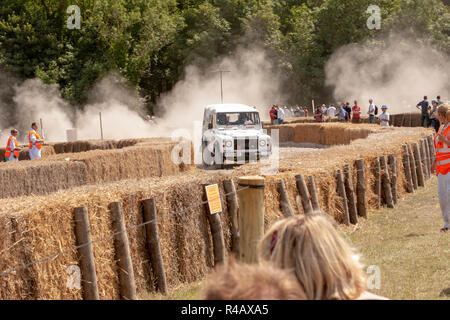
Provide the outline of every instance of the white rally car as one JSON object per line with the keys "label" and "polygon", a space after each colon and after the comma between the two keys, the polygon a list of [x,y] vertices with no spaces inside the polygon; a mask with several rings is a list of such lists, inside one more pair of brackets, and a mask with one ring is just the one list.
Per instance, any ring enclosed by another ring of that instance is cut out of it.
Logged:
{"label": "white rally car", "polygon": [[271,155],[272,145],[270,136],[264,133],[258,110],[256,108],[245,105],[237,104],[220,104],[216,105],[210,105],[205,108],[204,115],[202,133],[202,153],[203,163],[208,166],[217,165],[222,166],[225,164],[241,164],[249,162],[255,162]]}

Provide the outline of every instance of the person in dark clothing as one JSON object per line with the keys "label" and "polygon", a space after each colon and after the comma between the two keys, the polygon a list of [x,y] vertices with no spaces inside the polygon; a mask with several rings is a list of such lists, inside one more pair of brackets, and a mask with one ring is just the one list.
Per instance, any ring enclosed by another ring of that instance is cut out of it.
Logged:
{"label": "person in dark clothing", "polygon": [[430,116],[431,126],[435,129],[436,133],[439,131],[440,126],[440,122],[438,118],[438,110],[439,104],[438,100],[433,100],[432,103],[432,108],[430,112]]}
{"label": "person in dark clothing", "polygon": [[350,121],[352,117],[351,115],[352,113],[352,107],[351,109],[350,104],[348,101],[345,105],[344,110],[345,110],[347,114],[346,119],[346,121]]}
{"label": "person in dark clothing", "polygon": [[430,118],[429,113],[430,109],[431,109],[428,101],[427,100],[427,96],[424,96],[424,100],[418,103],[416,107],[420,110],[421,110],[421,126],[426,127],[428,128],[430,125]]}

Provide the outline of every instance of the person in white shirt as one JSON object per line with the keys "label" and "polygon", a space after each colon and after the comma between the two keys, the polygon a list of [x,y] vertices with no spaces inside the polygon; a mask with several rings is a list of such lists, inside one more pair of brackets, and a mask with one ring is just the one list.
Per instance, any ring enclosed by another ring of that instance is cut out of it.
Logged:
{"label": "person in white shirt", "polygon": [[19,146],[16,138],[18,134],[18,130],[17,129],[13,129],[12,128],[10,137],[9,137],[5,151],[5,161],[8,162],[18,162],[19,160],[19,152],[22,150]]}
{"label": "person in white shirt", "polygon": [[369,122],[370,124],[374,124],[375,122],[375,106],[373,102],[373,99],[369,99],[369,112],[368,110],[369,118]]}
{"label": "person in white shirt", "polygon": [[335,117],[336,113],[336,109],[332,103],[328,109],[328,115],[329,119],[327,120],[331,121],[331,119]]}
{"label": "person in white shirt", "polygon": [[388,107],[385,105],[383,105],[381,109],[382,109],[382,113],[379,117],[381,127],[382,126],[389,126],[390,116],[387,112]]}
{"label": "person in white shirt", "polygon": [[285,112],[282,107],[279,107],[277,111],[277,113],[278,123],[281,124],[284,122],[285,116]]}

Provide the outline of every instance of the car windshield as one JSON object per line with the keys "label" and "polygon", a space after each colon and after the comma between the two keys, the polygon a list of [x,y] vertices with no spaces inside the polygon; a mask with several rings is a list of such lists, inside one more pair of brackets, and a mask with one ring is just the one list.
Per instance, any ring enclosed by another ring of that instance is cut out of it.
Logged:
{"label": "car windshield", "polygon": [[230,126],[251,125],[259,125],[260,121],[258,112],[237,112],[235,113],[218,113],[216,117],[216,122],[218,126]]}

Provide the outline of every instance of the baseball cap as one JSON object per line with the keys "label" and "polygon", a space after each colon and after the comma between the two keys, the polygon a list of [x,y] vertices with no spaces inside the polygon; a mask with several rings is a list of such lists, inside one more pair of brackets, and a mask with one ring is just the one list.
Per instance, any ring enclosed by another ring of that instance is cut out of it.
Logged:
{"label": "baseball cap", "polygon": [[384,105],[380,108],[383,109],[387,109],[389,108],[385,105]]}

